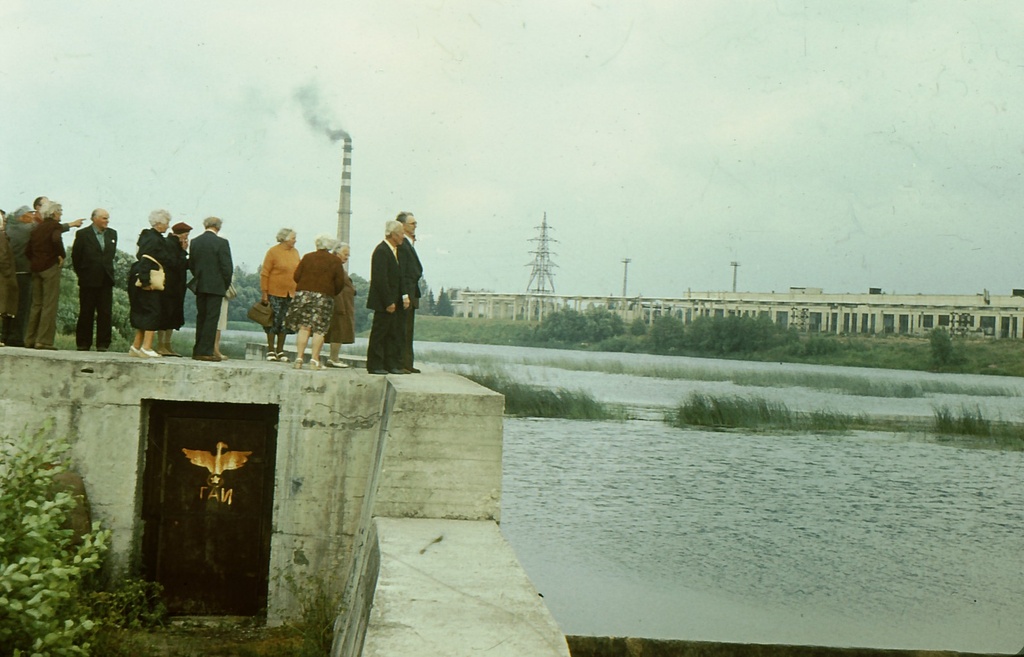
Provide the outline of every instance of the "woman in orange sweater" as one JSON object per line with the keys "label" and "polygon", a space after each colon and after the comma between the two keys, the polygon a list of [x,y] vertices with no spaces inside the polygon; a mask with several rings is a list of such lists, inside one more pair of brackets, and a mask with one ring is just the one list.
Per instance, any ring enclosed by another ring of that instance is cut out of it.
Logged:
{"label": "woman in orange sweater", "polygon": [[285,327],[285,319],[292,299],[296,291],[294,273],[300,262],[300,255],[295,248],[296,232],[290,228],[282,228],[277,234],[276,239],[278,243],[267,251],[261,268],[260,277],[262,301],[269,304],[273,310],[272,324],[265,328],[267,339],[267,360],[284,362],[288,360],[284,352],[286,335],[293,332]]}

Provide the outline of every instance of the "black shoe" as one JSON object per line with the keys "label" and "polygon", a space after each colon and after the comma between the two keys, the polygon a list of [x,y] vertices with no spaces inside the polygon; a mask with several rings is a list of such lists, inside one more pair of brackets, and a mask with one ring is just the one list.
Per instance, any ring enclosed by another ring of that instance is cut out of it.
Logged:
{"label": "black shoe", "polygon": [[369,370],[367,371],[371,374],[378,375],[384,375],[388,374],[388,371],[381,369],[377,369],[373,370]]}
{"label": "black shoe", "polygon": [[407,372],[406,371],[402,369],[390,369],[392,370],[388,370],[388,373],[396,375],[403,375]]}
{"label": "black shoe", "polygon": [[77,351],[89,351],[90,349],[90,347],[77,347]]}
{"label": "black shoe", "polygon": [[97,347],[97,352],[106,352],[108,351],[108,347]]}
{"label": "black shoe", "polygon": [[421,370],[417,368],[413,367],[410,367],[405,369],[405,373],[410,374],[416,374],[421,373]]}

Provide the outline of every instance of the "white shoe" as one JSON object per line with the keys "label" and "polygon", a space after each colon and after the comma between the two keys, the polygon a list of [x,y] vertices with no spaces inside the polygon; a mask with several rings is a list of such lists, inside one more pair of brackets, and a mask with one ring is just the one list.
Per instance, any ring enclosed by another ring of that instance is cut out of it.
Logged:
{"label": "white shoe", "polygon": [[131,357],[141,358],[145,357],[142,352],[142,351],[138,349],[131,345],[128,354]]}
{"label": "white shoe", "polygon": [[266,359],[268,361],[277,361],[278,359],[277,355],[273,352],[268,352]]}
{"label": "white shoe", "polygon": [[324,365],[323,365],[319,359],[311,359],[310,364],[311,369],[317,371],[325,369]]}
{"label": "white shoe", "polygon": [[328,359],[326,363],[327,367],[334,368],[347,368],[350,366],[346,363],[341,361],[336,361]]}
{"label": "white shoe", "polygon": [[161,358],[162,356],[154,350],[150,349],[143,348],[143,349],[138,350],[142,357],[153,358]]}
{"label": "white shoe", "polygon": [[293,369],[297,370],[301,370],[303,365],[303,361],[299,360],[298,360],[292,365]]}
{"label": "white shoe", "polygon": [[279,362],[283,362],[285,363],[289,362],[289,357],[283,352],[278,352],[277,355],[277,359]]}

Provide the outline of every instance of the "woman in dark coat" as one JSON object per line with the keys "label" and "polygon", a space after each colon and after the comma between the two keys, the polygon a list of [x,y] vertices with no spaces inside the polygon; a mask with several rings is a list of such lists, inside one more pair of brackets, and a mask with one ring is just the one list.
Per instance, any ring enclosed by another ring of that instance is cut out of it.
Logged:
{"label": "woman in dark coat", "polygon": [[171,342],[173,331],[181,328],[184,324],[184,304],[186,293],[186,281],[188,270],[188,247],[189,233],[193,228],[184,222],[178,222],[171,227],[171,233],[165,237],[168,262],[164,263],[166,276],[165,289],[161,297],[163,318],[162,326],[157,334],[157,346],[155,350],[162,356],[181,357],[173,350]]}
{"label": "woman in dark coat", "polygon": [[150,214],[149,221],[151,228],[145,229],[141,232],[138,240],[137,260],[131,267],[129,272],[128,289],[131,325],[136,329],[133,343],[129,350],[129,356],[143,358],[159,358],[160,354],[152,349],[152,344],[156,331],[161,328],[164,320],[162,309],[162,291],[145,289],[151,285],[151,273],[160,268],[170,260],[164,236],[172,218],[167,210],[155,210]]}

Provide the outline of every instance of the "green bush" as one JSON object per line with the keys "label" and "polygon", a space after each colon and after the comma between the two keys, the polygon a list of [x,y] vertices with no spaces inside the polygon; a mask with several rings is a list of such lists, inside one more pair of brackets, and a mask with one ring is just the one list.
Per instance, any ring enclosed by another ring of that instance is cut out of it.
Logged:
{"label": "green bush", "polygon": [[592,308],[583,313],[566,308],[547,315],[536,329],[535,336],[539,344],[550,343],[561,345],[588,345],[601,342],[625,333],[625,325],[621,317],[603,308]]}
{"label": "green bush", "polygon": [[0,443],[0,600],[0,655],[45,655],[57,657],[88,654],[89,640],[95,626],[85,602],[84,586],[89,576],[97,570],[106,551],[109,534],[95,523],[90,532],[76,539],[71,530],[64,528],[69,513],[78,503],[71,494],[57,490],[53,479],[55,474],[65,471],[64,456],[69,447],[66,441],[54,439],[48,427],[31,434],[27,432],[17,439],[4,438]]}
{"label": "green bush", "polygon": [[682,353],[686,348],[686,337],[683,322],[675,317],[663,315],[655,318],[650,327],[647,336],[648,343],[652,352],[658,354],[671,354]]}

